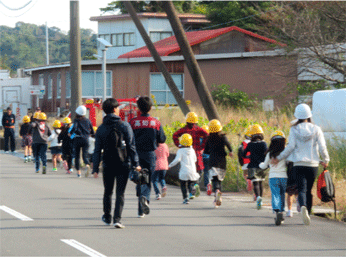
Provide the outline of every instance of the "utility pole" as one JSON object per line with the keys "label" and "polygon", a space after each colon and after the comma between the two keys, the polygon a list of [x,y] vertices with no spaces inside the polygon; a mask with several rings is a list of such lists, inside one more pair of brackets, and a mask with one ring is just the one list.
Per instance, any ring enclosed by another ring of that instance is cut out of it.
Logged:
{"label": "utility pole", "polygon": [[47,22],[45,23],[46,25],[46,64],[48,67],[49,63],[49,38],[48,29]]}
{"label": "utility pole", "polygon": [[124,4],[136,26],[139,31],[149,50],[154,59],[157,66],[159,70],[163,75],[167,84],[176,100],[178,105],[184,114],[185,115],[189,112],[190,112],[189,108],[172,78],[156,49],[150,38],[144,28],[141,22],[138,17],[136,12],[131,2],[129,1],[123,1]]}
{"label": "utility pole", "polygon": [[209,120],[214,119],[219,119],[216,107],[211,95],[199,66],[196,59],[195,60],[194,54],[185,34],[183,27],[180,20],[177,15],[172,1],[162,1],[162,6],[165,11],[167,15],[176,37],[176,39],[184,56],[185,62],[188,68],[201,101]]}
{"label": "utility pole", "polygon": [[79,12],[79,0],[70,0],[70,63],[71,91],[70,106],[70,110],[72,114],[72,119],[75,115],[76,108],[82,104],[82,97],[81,74],[81,46],[80,35]]}

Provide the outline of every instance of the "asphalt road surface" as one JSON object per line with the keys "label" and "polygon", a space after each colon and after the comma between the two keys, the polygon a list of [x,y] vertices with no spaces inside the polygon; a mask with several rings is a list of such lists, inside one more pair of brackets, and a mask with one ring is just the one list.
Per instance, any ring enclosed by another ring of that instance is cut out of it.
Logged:
{"label": "asphalt road surface", "polygon": [[293,218],[287,218],[282,226],[274,226],[274,216],[271,211],[269,199],[265,199],[262,210],[257,211],[250,195],[225,194],[222,205],[219,209],[214,209],[212,204],[213,198],[202,192],[200,197],[190,201],[190,205],[183,205],[180,189],[174,186],[168,186],[168,195],[157,202],[154,198],[150,204],[151,214],[143,218],[137,218],[137,201],[133,183],[129,181],[127,188],[122,222],[127,228],[118,230],[101,222],[103,186],[101,178],[77,178],[75,173],[68,175],[61,169],[52,173],[50,163],[46,175],[36,174],[32,163],[25,164],[16,156],[0,153],[0,162],[1,181],[0,188],[1,200],[0,204],[1,226],[1,256],[175,256],[252,256],[256,255],[267,256],[346,256],[346,227],[344,223],[336,222],[313,216],[310,227],[303,225],[300,215],[296,213]]}

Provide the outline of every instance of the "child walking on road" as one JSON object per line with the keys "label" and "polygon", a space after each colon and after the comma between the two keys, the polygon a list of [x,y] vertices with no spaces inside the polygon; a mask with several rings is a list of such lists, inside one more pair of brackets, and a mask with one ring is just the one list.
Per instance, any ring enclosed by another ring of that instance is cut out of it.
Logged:
{"label": "child walking on road", "polygon": [[267,150],[267,144],[263,141],[264,137],[263,134],[264,134],[263,130],[261,126],[256,124],[251,127],[250,133],[251,135],[251,142],[247,146],[242,157],[246,158],[249,151],[250,153],[250,162],[248,165],[248,179],[252,179],[253,187],[256,198],[257,210],[261,209],[262,205],[262,201],[263,187],[262,183],[264,180],[266,174],[265,171],[259,168],[259,164],[264,161],[265,157],[265,153]]}
{"label": "child walking on road", "polygon": [[172,167],[179,163],[180,163],[179,180],[180,178],[181,188],[182,194],[184,199],[183,204],[189,204],[189,199],[187,193],[187,186],[190,194],[190,199],[193,199],[193,187],[200,176],[197,172],[196,165],[197,159],[196,154],[192,146],[193,140],[190,134],[184,133],[180,138],[179,142],[182,147],[177,151],[175,159],[169,164],[168,168]]}
{"label": "child walking on road", "polygon": [[31,161],[32,145],[32,137],[29,133],[30,125],[30,117],[26,115],[23,119],[24,124],[21,126],[20,131],[20,136],[22,136],[22,146],[24,149],[24,162],[26,163]]}
{"label": "child walking on road", "polygon": [[58,140],[59,144],[62,140],[62,155],[63,161],[64,159],[63,165],[67,172],[65,173],[70,174],[73,172],[72,166],[73,150],[72,140],[68,135],[68,131],[70,127],[72,122],[70,118],[68,117],[67,117],[63,119],[63,125],[62,130],[58,137]]}
{"label": "child walking on road", "polygon": [[42,168],[42,174],[46,174],[47,159],[46,155],[48,143],[48,138],[51,134],[51,130],[50,129],[46,124],[47,117],[45,113],[41,112],[38,116],[37,121],[32,122],[30,128],[29,133],[31,133],[33,138],[33,147],[35,154],[35,163],[36,173],[40,173],[40,159],[41,159],[43,167]]}
{"label": "child walking on road", "polygon": [[53,124],[53,130],[51,136],[47,140],[51,142],[50,151],[51,149],[53,167],[53,171],[57,171],[57,162],[61,163],[62,161],[61,154],[62,152],[61,148],[62,144],[58,142],[58,137],[61,132],[61,123],[59,120],[55,120]]}
{"label": "child walking on road", "polygon": [[227,153],[226,155],[225,147],[227,147],[229,151],[229,156],[232,157],[232,149],[230,144],[224,133],[221,132],[222,128],[221,123],[215,119],[210,121],[209,126],[209,136],[207,140],[206,147],[203,153],[210,154],[209,161],[209,165],[210,169],[209,171],[209,175],[212,179],[213,192],[215,193],[215,198],[213,203],[216,209],[220,206],[222,201],[221,196],[222,195],[221,190],[221,183],[224,179],[226,172],[226,159]]}
{"label": "child walking on road", "polygon": [[259,164],[259,168],[264,169],[270,167],[269,176],[269,183],[271,191],[272,199],[272,210],[276,212],[275,224],[280,226],[284,219],[283,213],[285,208],[285,196],[287,181],[287,172],[286,160],[282,159],[278,164],[274,165],[270,162],[277,156],[285,149],[285,145],[286,141],[284,133],[281,131],[275,131],[271,139],[271,143],[266,153],[265,161]]}
{"label": "child walking on road", "polygon": [[[156,150],[155,149],[156,159],[156,163],[155,170],[152,176],[153,187],[156,195],[156,200],[160,200],[161,196],[165,197],[167,193],[167,189],[165,179],[166,172],[168,169],[168,165],[169,149],[167,145],[168,144],[162,143],[157,145],[158,146]],[[162,192],[161,194],[158,185],[160,183],[162,188]]]}

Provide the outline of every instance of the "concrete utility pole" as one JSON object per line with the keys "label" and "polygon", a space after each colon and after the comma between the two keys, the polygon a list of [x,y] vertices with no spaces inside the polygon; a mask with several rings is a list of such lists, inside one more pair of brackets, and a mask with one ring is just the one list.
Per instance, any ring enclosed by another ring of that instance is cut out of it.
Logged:
{"label": "concrete utility pole", "polygon": [[162,60],[150,38],[144,28],[138,17],[136,12],[131,2],[129,1],[123,1],[124,4],[141,35],[154,59],[157,66],[159,70],[163,75],[167,84],[171,91],[184,115],[191,111],[190,110],[176,85],[167,69]]}
{"label": "concrete utility pole", "polygon": [[79,12],[79,0],[70,0],[70,67],[71,87],[70,110],[72,114],[72,118],[74,118],[76,108],[82,104],[82,96],[81,73],[81,46],[80,35]]}
{"label": "concrete utility pole", "polygon": [[219,119],[216,107],[211,95],[199,66],[195,58],[191,47],[184,32],[182,24],[177,15],[172,1],[162,1],[162,6],[167,14],[169,20],[175,34],[176,38],[184,57],[185,61],[195,85],[196,89],[209,120],[214,119]]}
{"label": "concrete utility pole", "polygon": [[48,67],[49,63],[49,37],[48,30],[47,21],[45,25],[46,25],[46,64]]}

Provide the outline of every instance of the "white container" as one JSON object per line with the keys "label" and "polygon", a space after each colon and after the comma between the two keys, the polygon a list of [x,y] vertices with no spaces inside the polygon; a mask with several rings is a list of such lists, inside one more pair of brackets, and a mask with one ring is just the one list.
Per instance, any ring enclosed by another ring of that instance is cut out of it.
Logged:
{"label": "white container", "polygon": [[312,118],[314,123],[321,127],[323,132],[346,132],[346,89],[340,89],[336,90],[332,90],[318,91],[314,93],[313,97],[313,101]]}

